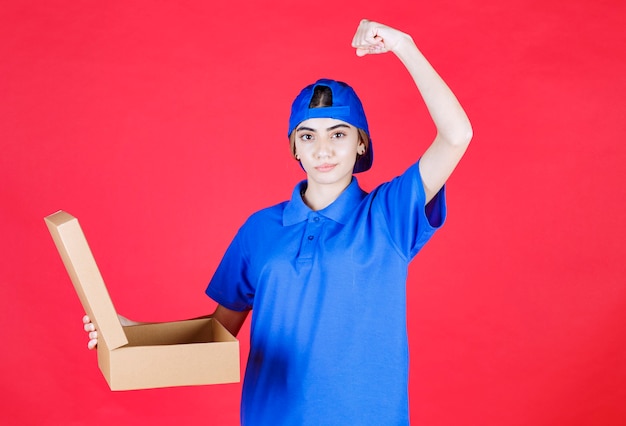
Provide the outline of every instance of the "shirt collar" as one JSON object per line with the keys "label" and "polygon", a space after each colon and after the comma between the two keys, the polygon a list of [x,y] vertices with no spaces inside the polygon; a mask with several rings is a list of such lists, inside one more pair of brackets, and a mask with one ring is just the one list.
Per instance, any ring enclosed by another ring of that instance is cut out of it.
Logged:
{"label": "shirt collar", "polygon": [[[336,200],[327,207],[317,212],[319,214],[341,224],[345,224],[355,209],[365,197],[368,194],[360,188],[356,177],[353,177],[351,182],[348,186],[339,196]],[[291,199],[287,204],[283,212],[283,226],[289,226],[307,220],[309,215],[313,210],[308,207],[304,202],[301,195],[307,186],[307,181],[305,180],[298,183],[293,191]]]}

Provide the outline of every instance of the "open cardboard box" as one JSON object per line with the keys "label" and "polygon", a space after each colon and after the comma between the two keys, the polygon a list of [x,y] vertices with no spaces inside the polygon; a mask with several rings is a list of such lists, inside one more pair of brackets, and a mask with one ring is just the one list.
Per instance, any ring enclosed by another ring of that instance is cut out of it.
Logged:
{"label": "open cardboard box", "polygon": [[98,329],[98,364],[112,390],[124,390],[240,382],[239,343],[220,323],[210,318],[122,327],[97,265],[77,219],[66,212],[60,211],[45,218],[46,223],[85,310]]}

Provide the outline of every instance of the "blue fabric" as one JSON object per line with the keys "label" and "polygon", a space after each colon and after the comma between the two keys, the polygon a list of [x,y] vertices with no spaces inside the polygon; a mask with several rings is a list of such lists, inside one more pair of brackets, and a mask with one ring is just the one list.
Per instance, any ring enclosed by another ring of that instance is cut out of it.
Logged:
{"label": "blue fabric", "polygon": [[240,229],[232,242],[207,289],[207,294],[223,306],[238,311],[252,309],[251,332],[251,349],[245,374],[241,407],[242,425],[408,425],[408,343],[406,329],[405,287],[409,262],[443,223],[446,213],[444,189],[426,207],[423,187],[417,163],[402,175],[378,187],[368,195],[359,188],[356,178],[332,205],[321,211],[314,212],[304,204],[300,194],[307,184],[303,181],[295,188],[291,200],[253,214]]}
{"label": "blue fabric", "polygon": [[[322,117],[339,119],[365,131],[370,137],[369,129],[363,106],[355,91],[346,83],[330,79],[320,79],[313,84],[307,86],[303,89],[292,103],[291,112],[289,119],[289,127],[287,136],[289,137],[298,124],[310,118],[317,118]],[[319,108],[308,108],[316,86],[325,86],[331,89],[332,95],[332,106]]]}

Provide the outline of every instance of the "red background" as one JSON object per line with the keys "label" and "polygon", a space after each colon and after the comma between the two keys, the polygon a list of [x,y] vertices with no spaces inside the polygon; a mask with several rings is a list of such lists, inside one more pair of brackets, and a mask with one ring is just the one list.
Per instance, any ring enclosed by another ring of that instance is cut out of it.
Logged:
{"label": "red background", "polygon": [[[473,121],[475,137],[466,156],[449,183],[449,221],[412,264],[408,286],[411,357],[411,418],[416,425],[626,425],[626,381],[625,188],[626,39],[623,27],[626,3],[618,0],[596,1],[388,1],[380,5],[359,1],[302,3],[274,0],[260,3],[185,1],[120,2],[4,1],[0,15],[0,219],[2,236],[0,306],[2,314],[1,413],[12,424],[237,424],[240,384],[123,392],[109,392],[81,328],[82,309],[42,219],[61,208],[79,216],[118,311],[137,320],[172,320],[210,313],[214,305],[202,292],[237,227],[253,211],[286,199],[303,173],[289,155],[285,133],[290,103],[301,87],[322,76],[346,80],[356,88],[367,109],[377,154],[374,168],[359,179],[366,189],[401,172],[420,155],[434,136],[434,129],[406,71],[393,56],[357,58],[349,44],[360,17],[375,19],[408,31],[455,92]],[[248,327],[240,334],[245,360]]]}

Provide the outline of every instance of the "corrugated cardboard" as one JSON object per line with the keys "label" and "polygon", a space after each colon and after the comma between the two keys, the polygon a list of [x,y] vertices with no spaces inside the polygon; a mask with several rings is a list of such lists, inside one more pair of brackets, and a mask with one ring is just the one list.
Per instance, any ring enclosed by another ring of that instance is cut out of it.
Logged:
{"label": "corrugated cardboard", "polygon": [[65,211],[60,211],[45,218],[46,223],[60,254],[83,307],[98,329],[98,364],[112,390],[124,390],[238,382],[240,378],[239,343],[220,323],[211,318],[122,327],[100,272],[77,219]]}

